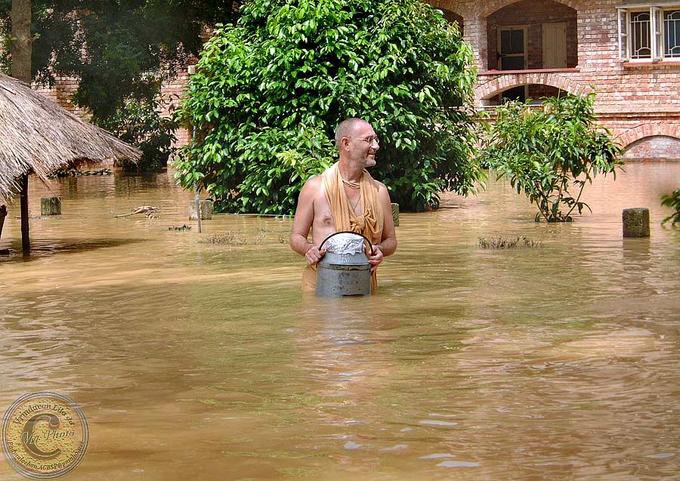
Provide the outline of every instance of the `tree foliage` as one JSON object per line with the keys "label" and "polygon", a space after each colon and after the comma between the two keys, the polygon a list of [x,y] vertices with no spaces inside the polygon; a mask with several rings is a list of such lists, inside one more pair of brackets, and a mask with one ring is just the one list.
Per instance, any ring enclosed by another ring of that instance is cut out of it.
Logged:
{"label": "tree foliage", "polygon": [[[47,85],[53,85],[57,76],[70,76],[80,80],[72,99],[74,104],[88,111],[94,123],[107,129],[141,149],[144,154],[138,166],[145,170],[163,167],[171,151],[174,123],[160,116],[162,82],[175,76],[179,67],[184,66],[191,55],[198,55],[206,25],[234,19],[238,0],[36,0],[32,2],[33,14],[32,79]],[[5,47],[1,66],[7,67],[11,26],[9,16],[12,0],[0,0],[0,28],[9,42]]]}
{"label": "tree foliage", "polygon": [[222,209],[236,212],[289,213],[294,210],[297,194],[306,179],[332,164],[335,154],[331,138],[337,122],[348,117],[360,117],[370,122],[382,140],[374,175],[384,181],[402,208],[421,209],[438,205],[440,191],[450,188],[465,194],[472,189],[481,172],[471,160],[474,131],[469,107],[474,79],[470,46],[462,42],[459,32],[445,21],[440,12],[417,0],[252,0],[243,6],[237,25],[220,26],[205,46],[180,114],[183,120],[194,125],[198,133],[177,164],[180,182],[187,187],[200,184],[217,199]]}
{"label": "tree foliage", "polygon": [[674,211],[671,215],[665,218],[662,222],[664,224],[670,221],[674,227],[676,223],[680,224],[680,188],[675,190],[671,194],[662,196],[662,205],[672,208]]}
{"label": "tree foliage", "polygon": [[[185,65],[188,55],[198,54],[202,45],[201,37],[206,25],[233,20],[236,1],[214,0],[34,0],[33,5],[33,78],[48,84],[54,82],[55,75],[71,76],[81,79],[73,100],[75,104],[88,109],[96,123],[103,119],[111,119],[131,99],[153,103],[159,94],[162,80],[172,77],[178,66]],[[9,14],[12,0],[0,0],[0,15],[5,21],[0,23],[5,38],[10,38]]]}
{"label": "tree foliage", "polygon": [[[586,203],[580,200],[584,187],[598,174],[615,174],[616,168],[623,164],[620,158],[622,150],[612,139],[608,131],[595,126],[594,102],[596,97],[592,94],[585,96],[570,95],[547,99],[543,108],[536,109],[527,103],[510,102],[498,108],[496,121],[491,128],[483,153],[483,162],[497,170],[499,177],[507,176],[518,193],[524,192],[539,209],[535,221],[542,218],[548,222],[573,221],[572,214],[576,210],[580,215],[584,208],[591,209]],[[572,185],[575,191],[572,195]]]}
{"label": "tree foliage", "polygon": [[176,138],[174,133],[179,125],[174,119],[161,116],[160,107],[155,99],[143,103],[130,98],[113,116],[101,121],[100,125],[124,141],[136,146],[142,151],[142,157],[137,164],[131,163],[126,163],[122,166],[129,170],[142,170],[151,171],[158,170],[166,166],[169,157],[173,151],[172,145]]}

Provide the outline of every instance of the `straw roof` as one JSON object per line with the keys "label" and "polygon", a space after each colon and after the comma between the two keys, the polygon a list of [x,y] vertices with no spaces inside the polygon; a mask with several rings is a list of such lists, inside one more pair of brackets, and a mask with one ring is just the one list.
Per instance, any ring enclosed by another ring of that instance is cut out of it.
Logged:
{"label": "straw roof", "polygon": [[26,84],[6,75],[0,74],[0,197],[8,200],[19,191],[18,179],[21,175],[32,172],[46,182],[48,175],[59,169],[83,160],[95,162],[109,160],[138,160],[141,156],[141,151],[121,141],[105,130],[87,123],[81,119],[32,89]]}

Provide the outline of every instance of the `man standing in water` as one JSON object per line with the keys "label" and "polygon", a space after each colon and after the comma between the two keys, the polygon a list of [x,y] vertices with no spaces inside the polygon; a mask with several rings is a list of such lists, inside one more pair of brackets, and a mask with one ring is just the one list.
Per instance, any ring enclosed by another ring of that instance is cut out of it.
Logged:
{"label": "man standing in water", "polygon": [[[379,147],[379,139],[369,123],[358,118],[350,118],[340,123],[336,129],[335,142],[339,152],[339,161],[323,173],[308,180],[300,193],[290,240],[291,249],[306,258],[308,264],[303,277],[303,290],[313,290],[316,282],[316,265],[326,252],[318,250],[324,239],[335,232],[350,231],[362,234],[371,241],[373,250],[368,257],[371,265],[373,293],[377,286],[376,269],[386,256],[392,255],[396,251],[397,243],[388,190],[383,184],[373,179],[366,169],[376,165],[375,157]],[[312,229],[312,243],[306,238]]]}

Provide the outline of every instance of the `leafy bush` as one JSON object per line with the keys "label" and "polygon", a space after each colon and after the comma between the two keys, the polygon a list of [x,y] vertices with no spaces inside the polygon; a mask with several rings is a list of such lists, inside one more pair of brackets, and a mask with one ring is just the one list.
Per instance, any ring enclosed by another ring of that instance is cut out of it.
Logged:
{"label": "leafy bush", "polygon": [[672,220],[673,227],[676,223],[680,223],[680,189],[676,189],[672,194],[662,196],[662,205],[673,208],[676,211],[661,222],[664,224]]}
{"label": "leafy bush", "polygon": [[473,162],[474,125],[469,107],[475,78],[470,47],[462,41],[459,32],[445,21],[440,11],[416,0],[253,0],[246,3],[235,26],[219,26],[203,49],[196,74],[191,78],[180,118],[197,129],[196,139],[180,155],[176,164],[179,182],[187,188],[199,184],[213,196],[222,210],[282,214],[294,212],[297,194],[308,177],[321,172],[334,161],[333,131],[338,122],[347,117],[360,117],[370,122],[382,140],[374,175],[385,183],[404,210],[437,207],[441,190],[453,189],[462,194],[470,192],[483,172]]}
{"label": "leafy bush", "polygon": [[161,116],[159,102],[155,101],[150,103],[133,100],[128,100],[123,107],[116,112],[113,116],[105,121],[101,121],[102,127],[110,131],[122,140],[139,148],[143,154],[137,165],[130,163],[123,164],[126,169],[137,169],[146,171],[157,170],[166,166],[169,157],[174,151],[172,144],[176,139],[174,133],[178,125],[175,120]]}
{"label": "leafy bush", "polygon": [[[622,149],[614,143],[608,131],[596,127],[593,107],[595,96],[591,94],[586,96],[567,96],[547,99],[542,109],[532,108],[528,103],[510,102],[498,108],[496,122],[490,129],[490,135],[486,142],[482,161],[497,170],[499,177],[507,176],[518,193],[524,192],[539,209],[535,220],[544,219],[548,222],[573,221],[571,214],[576,210],[580,215],[584,208],[591,210],[588,205],[580,200],[584,188],[596,175],[612,173],[623,163],[619,159]],[[575,195],[570,192],[572,184],[576,190]]]}

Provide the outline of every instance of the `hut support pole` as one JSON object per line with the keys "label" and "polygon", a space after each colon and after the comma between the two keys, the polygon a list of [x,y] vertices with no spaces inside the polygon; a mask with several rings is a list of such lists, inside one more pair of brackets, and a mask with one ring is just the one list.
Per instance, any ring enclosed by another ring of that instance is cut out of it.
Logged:
{"label": "hut support pole", "polygon": [[7,214],[7,210],[5,205],[0,205],[0,237],[1,237],[4,224],[4,221]]}
{"label": "hut support pole", "polygon": [[28,205],[28,175],[23,175],[20,180],[20,185],[21,189],[20,194],[21,224],[22,248],[24,255],[30,254],[29,222]]}

